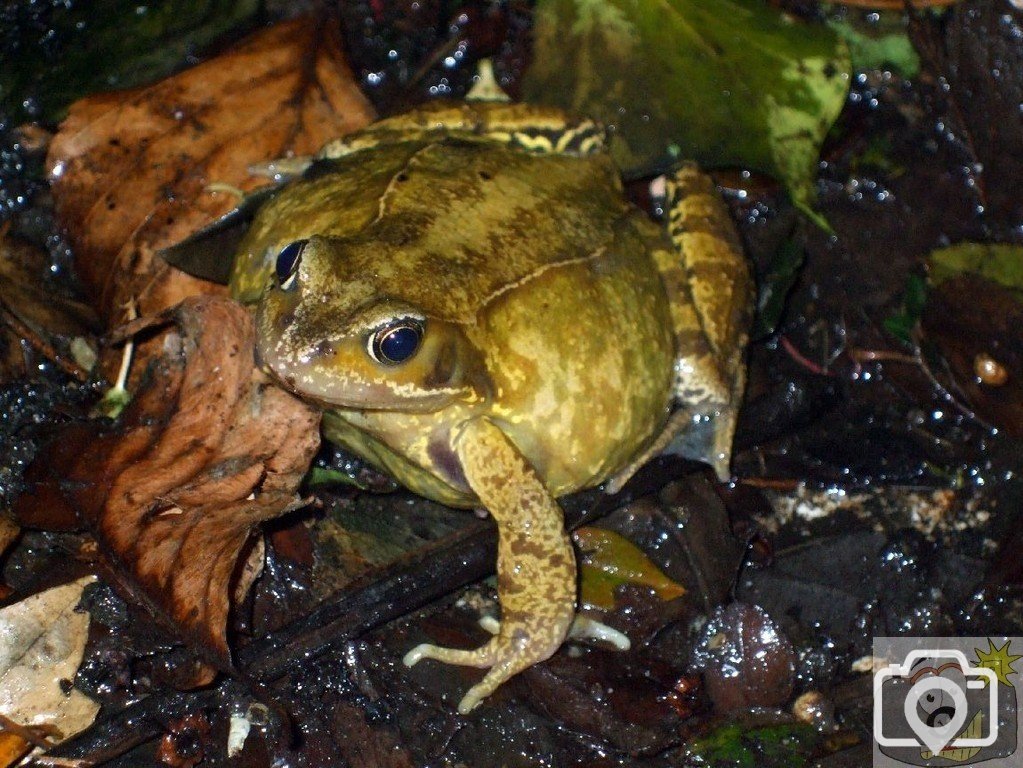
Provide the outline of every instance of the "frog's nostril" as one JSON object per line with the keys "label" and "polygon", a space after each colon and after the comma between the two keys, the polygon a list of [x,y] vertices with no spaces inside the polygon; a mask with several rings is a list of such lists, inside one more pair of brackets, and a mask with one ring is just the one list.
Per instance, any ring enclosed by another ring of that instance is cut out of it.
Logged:
{"label": "frog's nostril", "polygon": [[337,351],[335,346],[331,341],[323,340],[313,346],[312,351],[312,357],[329,357],[334,355]]}

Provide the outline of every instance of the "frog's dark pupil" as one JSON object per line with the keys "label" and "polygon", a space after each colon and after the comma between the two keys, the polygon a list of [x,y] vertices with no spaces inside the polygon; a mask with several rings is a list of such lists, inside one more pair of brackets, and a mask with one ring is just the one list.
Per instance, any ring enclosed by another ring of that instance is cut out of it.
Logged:
{"label": "frog's dark pupil", "polygon": [[282,287],[286,287],[285,284],[297,271],[301,255],[309,240],[299,240],[291,243],[283,248],[278,255],[276,265],[276,275],[279,283]]}
{"label": "frog's dark pupil", "polygon": [[422,327],[418,322],[405,320],[398,324],[382,329],[375,334],[374,343],[375,356],[380,362],[396,364],[407,360],[417,351],[422,335]]}

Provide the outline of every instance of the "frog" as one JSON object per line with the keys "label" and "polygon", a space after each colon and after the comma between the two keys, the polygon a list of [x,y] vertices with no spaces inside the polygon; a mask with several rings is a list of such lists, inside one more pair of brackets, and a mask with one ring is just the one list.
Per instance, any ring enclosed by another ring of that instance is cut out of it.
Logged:
{"label": "frog", "polygon": [[728,477],[732,437],[744,389],[752,279],[734,224],[712,180],[693,163],[682,163],[667,176],[664,222],[658,222],[626,199],[605,126],[551,107],[501,102],[430,103],[329,143],[316,157],[281,161],[284,182],[260,199],[231,260],[230,293],[254,310],[258,360],[286,389],[323,409],[323,434],[422,496],[452,507],[484,509],[498,526],[497,592],[501,618],[488,642],[474,650],[419,644],[403,657],[409,667],[425,659],[487,670],[457,704],[467,714],[515,674],[554,655],[577,624],[577,561],[557,498],[588,487],[617,492],[638,468],[693,428],[706,430],[706,459],[722,479]]}

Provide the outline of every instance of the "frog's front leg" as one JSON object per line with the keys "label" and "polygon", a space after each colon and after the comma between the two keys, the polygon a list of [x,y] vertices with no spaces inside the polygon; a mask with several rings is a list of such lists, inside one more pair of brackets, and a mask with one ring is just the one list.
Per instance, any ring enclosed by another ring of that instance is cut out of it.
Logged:
{"label": "frog's front leg", "polygon": [[564,528],[562,511],[535,471],[497,425],[485,417],[469,421],[452,442],[469,485],[490,512],[498,525],[498,592],[502,615],[498,633],[481,648],[469,651],[423,644],[406,654],[405,663],[410,666],[427,657],[453,664],[491,668],[485,677],[464,696],[457,709],[463,714],[472,710],[499,685],[521,671],[550,657],[563,643],[575,616],[576,568],[573,549]]}

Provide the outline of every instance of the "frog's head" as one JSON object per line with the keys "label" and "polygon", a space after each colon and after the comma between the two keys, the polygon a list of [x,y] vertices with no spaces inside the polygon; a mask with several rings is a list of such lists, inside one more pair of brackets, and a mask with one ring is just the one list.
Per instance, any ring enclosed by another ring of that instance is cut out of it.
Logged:
{"label": "frog's head", "polygon": [[339,275],[338,264],[345,261],[350,244],[330,238],[314,237],[288,244],[279,251],[273,276],[259,303],[256,316],[258,354],[264,366],[298,395],[330,407],[416,411],[434,411],[454,400],[486,395],[487,380],[479,355],[458,324],[430,317],[419,308],[396,297],[400,279],[390,292],[386,291],[388,276],[379,272],[355,279]]}

